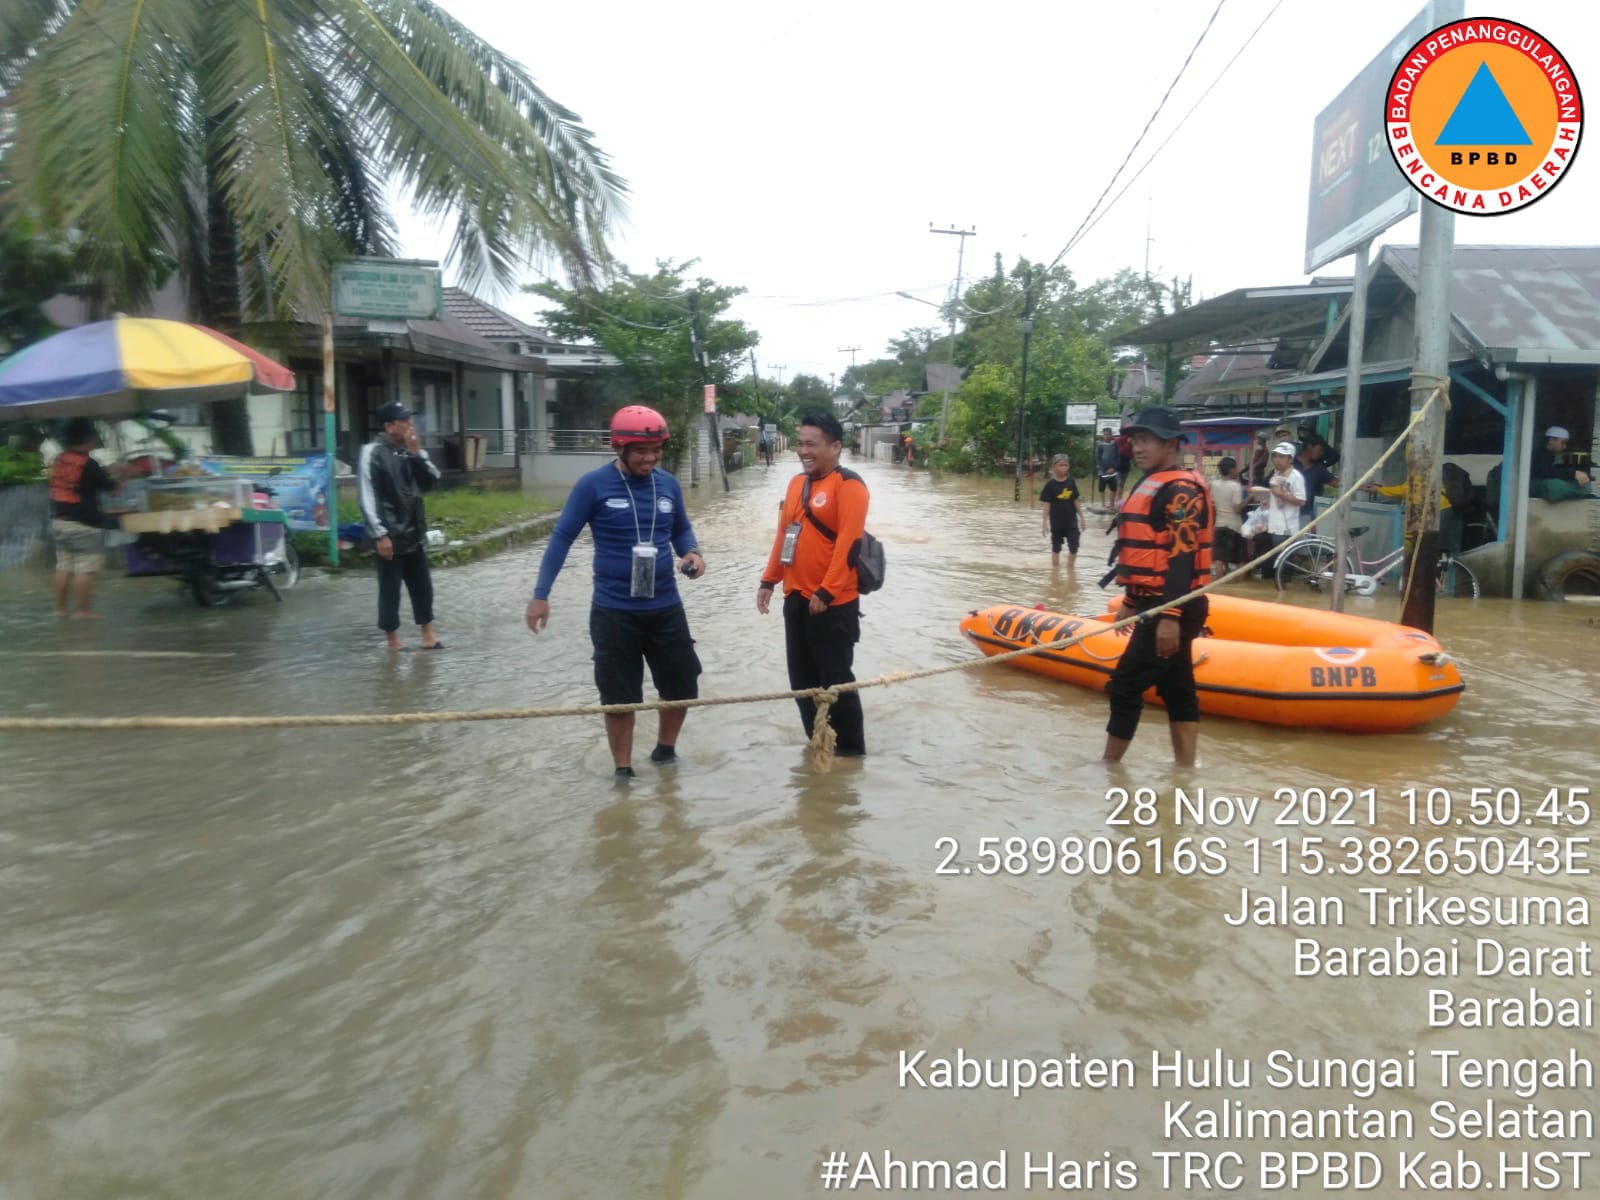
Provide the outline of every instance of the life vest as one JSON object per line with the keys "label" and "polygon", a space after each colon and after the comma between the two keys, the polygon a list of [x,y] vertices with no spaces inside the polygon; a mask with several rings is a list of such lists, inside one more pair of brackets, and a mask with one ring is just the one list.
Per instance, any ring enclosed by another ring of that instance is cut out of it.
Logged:
{"label": "life vest", "polygon": [[52,463],[49,475],[49,493],[51,501],[65,505],[73,505],[82,503],[81,480],[90,457],[79,451],[67,450],[60,453]]}
{"label": "life vest", "polygon": [[[1154,472],[1144,477],[1125,500],[1116,520],[1118,533],[1108,560],[1114,568],[1102,581],[1102,586],[1113,578],[1136,594],[1159,595],[1164,591],[1170,556],[1183,540],[1181,548],[1187,551],[1189,539],[1193,539],[1196,587],[1209,582],[1212,554],[1213,514],[1207,486],[1202,476],[1186,469],[1174,468]],[[1169,523],[1156,524],[1156,500],[1167,485],[1181,481],[1191,482],[1201,491],[1203,510],[1174,530]]]}

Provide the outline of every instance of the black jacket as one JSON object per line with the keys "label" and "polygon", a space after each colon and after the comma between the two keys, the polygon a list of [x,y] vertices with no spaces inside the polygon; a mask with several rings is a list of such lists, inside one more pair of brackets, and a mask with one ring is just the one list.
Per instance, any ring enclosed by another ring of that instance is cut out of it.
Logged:
{"label": "black jacket", "polygon": [[440,478],[440,472],[424,451],[415,456],[389,442],[385,435],[361,447],[357,471],[358,498],[369,536],[375,541],[385,536],[390,537],[395,554],[413,553],[424,548],[426,528],[423,494]]}

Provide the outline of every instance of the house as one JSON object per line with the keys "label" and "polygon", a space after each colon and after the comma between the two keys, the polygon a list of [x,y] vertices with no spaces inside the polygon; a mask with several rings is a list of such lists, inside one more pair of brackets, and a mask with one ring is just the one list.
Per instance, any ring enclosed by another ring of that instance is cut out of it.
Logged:
{"label": "house", "polygon": [[[1572,432],[1570,448],[1576,465],[1592,464],[1600,446],[1600,247],[1456,246],[1450,292],[1450,403],[1444,426],[1444,458],[1465,470],[1497,517],[1496,542],[1469,552],[1486,590],[1526,595],[1540,563],[1566,549],[1600,550],[1600,502],[1553,503],[1529,498],[1525,471],[1546,427],[1561,424]],[[1123,336],[1127,343],[1239,358],[1236,365],[1197,382],[1184,398],[1197,417],[1238,411],[1272,417],[1323,408],[1317,429],[1335,445],[1341,444],[1343,397],[1348,388],[1350,280],[1313,280],[1308,285],[1240,290],[1190,307]],[[1364,473],[1409,422],[1419,254],[1415,246],[1384,246],[1370,269],[1354,460],[1340,467],[1346,479]],[[1382,481],[1402,478],[1403,464],[1391,458]]]}
{"label": "house", "polygon": [[[442,314],[435,320],[381,321],[339,317],[334,320],[336,423],[334,451],[346,464],[354,462],[361,445],[376,434],[375,412],[386,399],[403,400],[414,410],[422,441],[449,471],[504,472],[507,483],[518,477],[519,457],[533,446],[580,440],[602,430],[606,401],[596,377],[616,360],[593,347],[565,342],[457,288],[444,288]],[[242,328],[241,339],[283,362],[296,374],[295,393],[252,397],[248,403],[254,449],[261,456],[297,456],[324,451],[321,326],[310,322],[255,322]],[[213,452],[210,414],[204,407],[171,408],[174,431],[200,456]],[[187,302],[176,282],[153,297],[147,315],[176,320],[187,320]],[[90,319],[85,305],[71,297],[53,299],[45,308],[54,323],[68,328]]]}

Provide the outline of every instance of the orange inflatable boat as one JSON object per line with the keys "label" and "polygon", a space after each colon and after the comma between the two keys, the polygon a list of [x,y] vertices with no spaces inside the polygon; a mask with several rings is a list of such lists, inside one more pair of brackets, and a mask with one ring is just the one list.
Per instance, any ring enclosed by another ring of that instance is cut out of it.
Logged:
{"label": "orange inflatable boat", "polygon": [[[1465,687],[1458,672],[1431,634],[1370,618],[1210,594],[1209,635],[1194,640],[1192,650],[1201,712],[1273,724],[1363,732],[1405,730],[1451,711]],[[1073,616],[1015,605],[999,605],[967,614],[959,627],[988,656],[1078,635],[1115,619],[1111,612],[1092,617]],[[1103,689],[1127,642],[1115,632],[1100,632],[1067,649],[1043,651],[1011,661],[1013,666],[1097,690]],[[1146,700],[1160,703],[1152,690]]]}

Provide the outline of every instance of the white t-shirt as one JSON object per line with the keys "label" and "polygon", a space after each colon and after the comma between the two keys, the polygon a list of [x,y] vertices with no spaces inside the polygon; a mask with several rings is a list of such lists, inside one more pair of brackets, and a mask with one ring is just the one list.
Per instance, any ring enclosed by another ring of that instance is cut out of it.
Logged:
{"label": "white t-shirt", "polygon": [[1267,500],[1267,532],[1272,535],[1290,535],[1299,531],[1301,520],[1301,510],[1304,504],[1306,495],[1304,479],[1298,469],[1291,467],[1285,471],[1275,473],[1268,479],[1266,487],[1281,486],[1292,495],[1293,499],[1285,500],[1274,494]]}
{"label": "white t-shirt", "polygon": [[1236,479],[1215,478],[1209,482],[1215,511],[1215,527],[1221,529],[1230,529],[1237,532],[1241,530],[1241,519],[1239,511],[1243,500],[1243,485]]}

